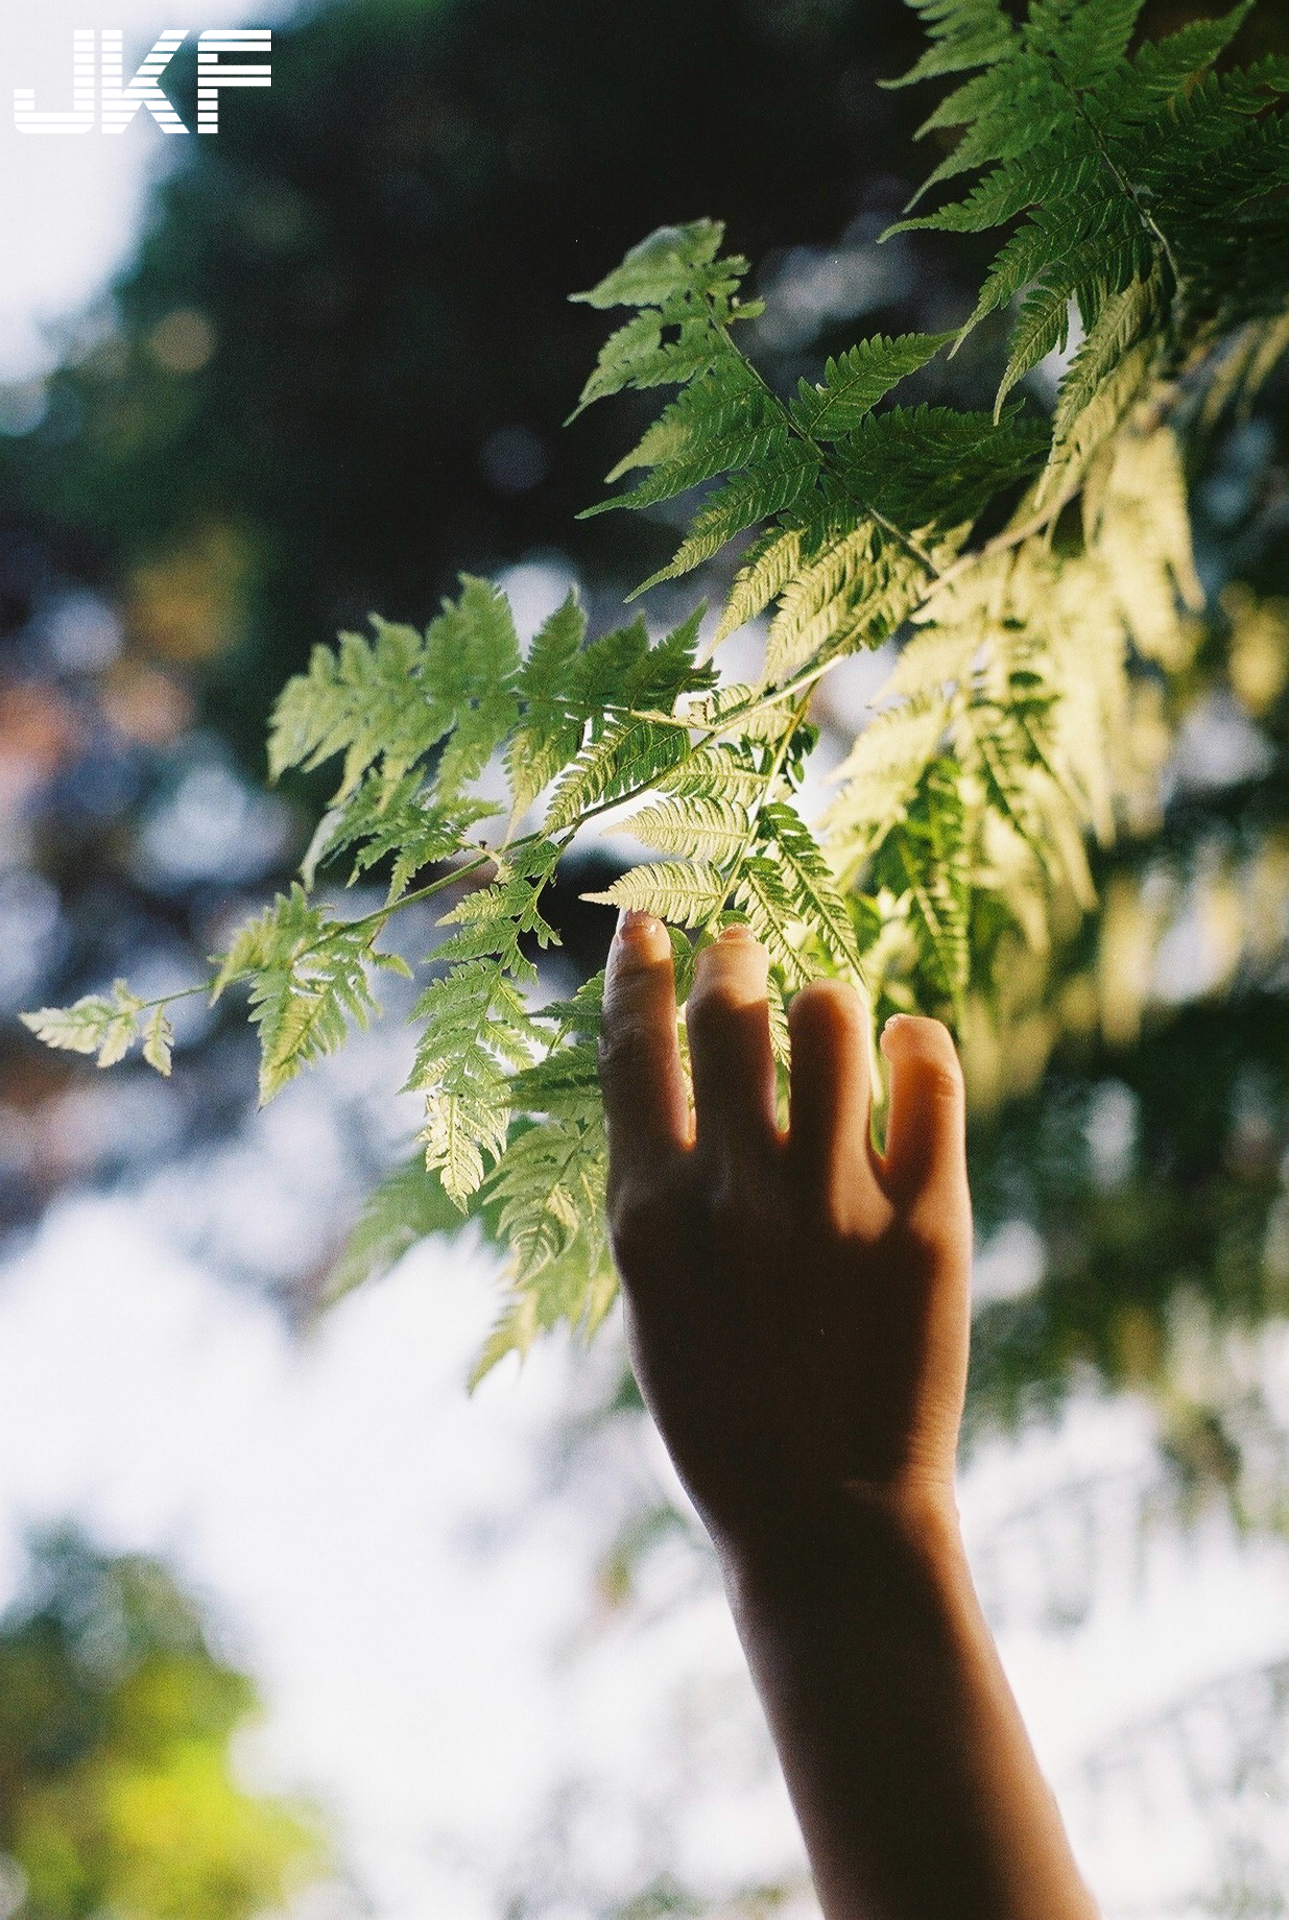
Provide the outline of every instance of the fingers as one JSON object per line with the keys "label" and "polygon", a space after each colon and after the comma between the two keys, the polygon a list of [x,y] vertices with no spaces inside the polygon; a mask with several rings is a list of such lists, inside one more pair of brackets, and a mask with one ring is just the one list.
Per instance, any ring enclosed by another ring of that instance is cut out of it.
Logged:
{"label": "fingers", "polygon": [[727,1164],[754,1163],[777,1147],[774,1064],[770,1041],[767,997],[768,957],[765,950],[743,926],[730,926],[699,955],[694,986],[686,1006],[696,1115],[696,1147],[701,1155]]}
{"label": "fingers", "polygon": [[870,1144],[871,1084],[869,1064],[869,1014],[858,993],[842,981],[820,979],[802,988],[790,1005],[789,1020],[792,1053],[789,1156],[799,1191],[839,1227],[861,1229],[874,1222],[883,1204]]}
{"label": "fingers", "polygon": [[662,923],[647,914],[624,913],[611,946],[606,977],[600,1049],[600,1074],[605,1108],[612,1180],[621,1185],[656,1171],[659,1158],[685,1146],[688,1132],[688,1101],[677,1047],[675,995],[670,941]]}
{"label": "fingers", "polygon": [[899,1014],[886,1024],[880,1043],[891,1066],[890,1110],[882,1174],[889,1189],[906,1196],[930,1189],[966,1190],[965,1101],[961,1067],[949,1031],[938,1020]]}

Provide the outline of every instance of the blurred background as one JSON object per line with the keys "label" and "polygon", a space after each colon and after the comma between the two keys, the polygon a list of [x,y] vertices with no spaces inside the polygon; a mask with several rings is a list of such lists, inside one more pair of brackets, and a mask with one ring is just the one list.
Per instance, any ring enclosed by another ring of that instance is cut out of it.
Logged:
{"label": "blurred background", "polygon": [[[562,427],[603,337],[600,318],[566,302],[658,223],[721,216],[768,305],[747,344],[773,382],[791,382],[865,331],[948,327],[969,311],[982,264],[968,241],[875,240],[930,164],[911,136],[931,102],[877,87],[917,55],[916,23],[892,0],[356,0],[286,12],[209,0],[199,20],[273,26],[272,89],[224,97],[217,138],[167,139],[142,115],[118,138],[30,139],[3,118],[5,286],[0,307],[0,1917],[591,1920],[811,1914],[801,1851],[707,1552],[627,1377],[616,1319],[588,1353],[556,1337],[466,1398],[463,1379],[497,1309],[497,1255],[473,1230],[421,1243],[388,1275],[319,1313],[327,1279],[374,1181],[408,1149],[407,1040],[395,1016],[255,1112],[254,1041],[237,1013],[186,1000],[171,1081],[131,1064],[108,1074],[37,1046],[15,1016],[127,976],[145,995],[204,977],[207,956],[298,862],[326,789],[263,783],[267,708],[313,644],[368,613],[424,622],[461,568],[500,577],[527,632],[577,583],[600,626],[670,545],[666,514],[574,521],[631,433],[631,400]],[[1013,959],[995,1011],[967,1021],[979,1299],[961,1502],[983,1599],[1088,1872],[1111,1919],[1289,1912],[1289,973],[1289,597],[1286,378],[1194,447],[1195,540],[1210,604],[1192,660],[1139,708],[1160,774],[1097,863],[1101,908],[1059,920],[1051,953]],[[0,23],[3,82],[64,106],[75,13],[62,1]],[[562,887],[563,983],[601,964],[608,916],[576,899],[605,869],[593,850]],[[986,328],[929,376],[931,394],[977,405],[993,394],[1001,335]],[[885,662],[829,683],[823,753],[839,752]],[[147,0],[116,0],[131,73],[168,20]],[[1289,46],[1284,15],[1262,0],[1236,46],[1243,59]],[[192,122],[192,39],[165,83]],[[693,583],[645,602],[658,627],[693,604]],[[1200,9],[1151,0],[1145,26],[1166,32]],[[1050,403],[1059,364],[1029,379],[1031,404]]]}

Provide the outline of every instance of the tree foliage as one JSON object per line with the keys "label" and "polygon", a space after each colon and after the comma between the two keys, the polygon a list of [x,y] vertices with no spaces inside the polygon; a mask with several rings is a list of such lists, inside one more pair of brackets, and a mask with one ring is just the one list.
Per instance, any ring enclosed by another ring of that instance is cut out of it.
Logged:
{"label": "tree foliage", "polygon": [[[708,218],[656,231],[578,301],[628,314],[603,347],[574,412],[621,393],[676,390],[607,478],[630,484],[585,510],[683,513],[675,554],[636,591],[685,576],[740,542],[738,571],[705,648],[702,609],[657,638],[642,619],[593,639],[572,596],[522,649],[503,594],[471,576],[424,631],[372,617],[372,636],[345,634],[283,690],[269,739],[272,772],[339,763],[339,782],[296,886],[235,938],[212,985],[246,981],[262,1042],[264,1099],[370,1013],[373,970],[403,963],[377,942],[401,907],[452,890],[416,1020],[412,1087],[424,1100],[425,1176],[463,1210],[486,1203],[511,1256],[511,1297],[481,1367],[558,1320],[597,1325],[614,1291],[601,1222],[605,1151],[595,1066],[599,980],[566,1001],[535,1005],[533,952],[556,938],[541,902],[566,849],[598,817],[657,851],[591,899],[649,909],[672,925],[683,984],[695,952],[732,918],[747,922],[771,951],[779,1038],[783,997],[821,973],[851,979],[881,1014],[916,1005],[961,1019],[969,993],[990,994],[1002,941],[1015,932],[1042,948],[1057,904],[1092,905],[1087,839],[1112,840],[1120,802],[1151,769],[1132,764],[1127,716],[1155,683],[1193,658],[1204,600],[1191,549],[1185,469],[1187,439],[1267,376],[1289,338],[1289,122],[1279,110],[1289,63],[1214,68],[1249,7],[1135,47],[1133,0],[1034,0],[1019,23],[995,0],[913,0],[931,44],[903,83],[963,74],[922,128],[960,135],[922,190],[976,175],[962,198],[899,223],[966,233],[1008,230],[956,343],[998,307],[1014,307],[1010,351],[992,412],[893,399],[955,336],[873,336],[780,394],[739,344],[759,305],[740,292],[748,265]],[[813,826],[802,811],[815,689],[848,656],[889,648],[892,669]],[[113,1061],[164,1011],[117,988],[27,1019],[44,1039]],[[384,905],[349,921],[314,895],[318,872],[348,867],[348,879],[389,871]],[[711,647],[753,620],[765,633],[757,680],[722,680]],[[1054,355],[1061,374],[1050,416],[1020,399],[1019,383]],[[490,799],[489,770],[500,764],[509,783],[509,813]],[[395,1192],[422,1215],[427,1202],[402,1170]],[[387,1245],[393,1188],[375,1202]]]}
{"label": "tree foliage", "polygon": [[276,1906],[324,1864],[319,1834],[305,1809],[246,1793],[230,1771],[229,1740],[257,1707],[251,1682],[211,1653],[192,1605],[158,1564],[136,1556],[102,1557],[76,1534],[64,1531],[39,1543],[28,1591],[0,1623],[0,1861],[6,1890],[28,1920],[81,1920],[111,1911],[147,1920],[243,1920]]}

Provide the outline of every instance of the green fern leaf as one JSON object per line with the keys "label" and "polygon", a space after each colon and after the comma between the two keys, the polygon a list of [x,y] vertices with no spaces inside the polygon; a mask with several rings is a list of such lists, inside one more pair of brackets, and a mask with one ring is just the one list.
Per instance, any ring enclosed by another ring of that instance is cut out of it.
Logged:
{"label": "green fern leaf", "polygon": [[735,857],[747,843],[751,823],[745,807],[702,791],[682,804],[669,800],[641,809],[615,827],[616,831],[628,833],[645,844],[661,851],[718,861]]}
{"label": "green fern leaf", "polygon": [[631,600],[664,580],[678,577],[710,558],[739,532],[801,502],[812,486],[819,468],[818,455],[808,446],[788,440],[785,431],[768,436],[749,471],[735,475],[710,497],[696,513],[689,533],[668,565],[658,570],[628,596]]}
{"label": "green fern leaf", "polygon": [[587,901],[624,909],[637,908],[681,927],[701,926],[720,908],[729,886],[724,876],[712,863],[701,860],[665,860],[636,866],[618,878],[606,891],[581,895]]}
{"label": "green fern leaf", "polygon": [[798,919],[838,970],[853,980],[862,980],[862,965],[849,912],[841,897],[827,862],[813,834],[791,804],[778,800],[765,803],[757,824],[766,837],[773,839]]}
{"label": "green fern leaf", "polygon": [[425,1101],[425,1125],[419,1137],[425,1142],[427,1169],[440,1175],[445,1193],[463,1212],[486,1175],[485,1154],[499,1160],[505,1145],[513,1108],[508,1069],[529,1065],[536,1035],[519,993],[494,961],[477,957],[460,963],[450,975],[431,983],[418,1002],[413,1016],[423,1023],[406,1089],[421,1092]]}
{"label": "green fern leaf", "polygon": [[517,817],[576,754],[581,743],[585,713],[577,695],[578,656],[586,631],[586,616],[572,592],[536,633],[515,685],[522,716],[506,748],[506,764]]}
{"label": "green fern leaf", "polygon": [[375,1008],[368,977],[370,968],[391,964],[391,956],[375,954],[371,946],[375,928],[361,922],[352,925],[330,918],[323,909],[312,905],[298,883],[240,931],[222,960],[211,995],[216,1000],[235,979],[249,981],[250,1017],[259,1030],[261,1054],[259,1100],[263,1106],[305,1066],[337,1048],[346,1037],[350,1021],[364,1027]]}
{"label": "green fern leaf", "polygon": [[789,989],[802,985],[812,976],[810,966],[801,951],[798,938],[799,904],[778,864],[759,853],[741,863],[734,890],[732,903],[744,914],[753,933],[766,948],[772,962],[781,969]]}
{"label": "green fern leaf", "polygon": [[715,637],[718,642],[763,611],[794,577],[802,556],[802,529],[795,527],[772,526],[754,541],[747,553],[729,594]]}
{"label": "green fern leaf", "polygon": [[853,431],[896,384],[925,365],[954,335],[946,333],[936,335],[912,334],[889,338],[877,335],[863,341],[838,359],[828,358],[822,383],[814,386],[803,379],[790,412],[799,429],[816,440],[831,441]]}
{"label": "green fern leaf", "polygon": [[456,1235],[466,1218],[446,1194],[440,1176],[427,1170],[423,1155],[419,1153],[386,1176],[371,1193],[327,1278],[323,1304],[331,1305],[360,1284],[389,1272],[413,1246],[435,1234]]}
{"label": "green fern leaf", "polygon": [[748,267],[742,256],[718,257],[724,234],[723,223],[702,219],[685,225],[661,227],[629,251],[622,263],[590,290],[570,296],[571,300],[602,309],[618,306],[669,308],[713,292],[731,291]]}
{"label": "green fern leaf", "polygon": [[[144,1003],[131,992],[125,979],[116,979],[109,993],[84,995],[67,1008],[44,1008],[19,1015],[23,1023],[48,1047],[97,1056],[97,1065],[106,1068],[121,1061],[139,1034],[139,1019]],[[161,1072],[169,1072],[168,1044],[164,1050],[165,1065],[161,1065],[162,1048],[144,1046],[145,1058]]]}

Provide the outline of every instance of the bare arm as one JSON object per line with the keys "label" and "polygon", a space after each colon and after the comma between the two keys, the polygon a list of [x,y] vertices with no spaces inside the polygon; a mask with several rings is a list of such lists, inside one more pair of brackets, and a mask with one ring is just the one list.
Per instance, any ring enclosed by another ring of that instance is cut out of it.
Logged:
{"label": "bare arm", "polygon": [[610,1145],[610,1229],[624,1290],[631,1357],[644,1396],[715,1545],[744,1647],[771,1726],[828,1920],[1096,1920],[980,1610],[960,1542],[952,1480],[967,1365],[971,1233],[960,1070],[948,1031],[935,1021],[903,1018],[886,1029],[893,1093],[884,1158],[871,1149],[867,1046],[859,997],[838,982],[815,983],[791,1005],[792,1079],[789,1134],[776,1128],[763,948],[736,928],[703,953],[687,1011],[695,1094],[691,1117],[676,1047],[674,986],[666,930],[646,915],[626,915],[610,954],[602,1065]]}

